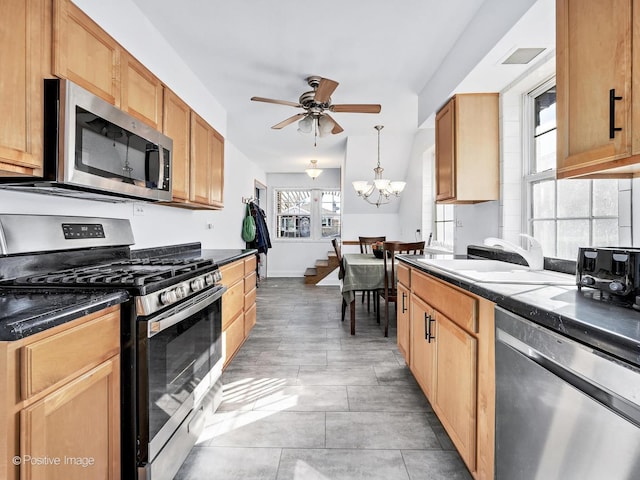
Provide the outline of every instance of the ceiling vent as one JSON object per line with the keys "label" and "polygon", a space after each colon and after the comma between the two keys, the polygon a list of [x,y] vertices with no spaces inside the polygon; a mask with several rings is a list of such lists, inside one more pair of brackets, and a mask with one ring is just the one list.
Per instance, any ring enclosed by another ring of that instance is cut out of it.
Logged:
{"label": "ceiling vent", "polygon": [[527,64],[545,50],[545,48],[520,48],[516,50],[503,61],[502,64]]}

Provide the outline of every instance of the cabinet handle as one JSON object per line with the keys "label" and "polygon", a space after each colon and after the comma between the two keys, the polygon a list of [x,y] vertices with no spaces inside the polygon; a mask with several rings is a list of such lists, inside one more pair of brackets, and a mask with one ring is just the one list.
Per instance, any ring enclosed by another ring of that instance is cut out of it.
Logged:
{"label": "cabinet handle", "polygon": [[428,330],[429,326],[428,319],[428,315],[425,311],[424,313],[424,320],[425,340],[429,341],[429,334]]}
{"label": "cabinet handle", "polygon": [[612,139],[615,137],[615,131],[620,131],[623,129],[620,127],[615,127],[615,101],[620,101],[624,97],[615,95],[615,89],[611,89],[609,93],[609,105],[610,109],[609,124],[609,138]]}
{"label": "cabinet handle", "polygon": [[435,336],[431,334],[431,326],[432,322],[435,322],[435,319],[429,315],[428,318],[427,339],[428,343],[431,343],[432,340],[435,341]]}
{"label": "cabinet handle", "polygon": [[407,309],[406,309],[405,305],[405,301],[406,297],[407,297],[406,292],[402,292],[402,313],[405,313]]}

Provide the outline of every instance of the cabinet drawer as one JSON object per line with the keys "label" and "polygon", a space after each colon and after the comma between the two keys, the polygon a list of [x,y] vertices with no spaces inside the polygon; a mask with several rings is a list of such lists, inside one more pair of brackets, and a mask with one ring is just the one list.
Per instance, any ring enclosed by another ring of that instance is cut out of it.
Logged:
{"label": "cabinet drawer", "polygon": [[462,291],[453,288],[441,282],[419,272],[413,272],[412,279],[412,292],[421,298],[461,327],[471,333],[478,333],[478,324],[477,319],[478,303],[477,299],[468,295]]}
{"label": "cabinet drawer", "polygon": [[238,261],[227,265],[225,265],[219,269],[222,275],[222,284],[229,287],[239,281],[244,277],[244,265],[242,261]]}
{"label": "cabinet drawer", "polygon": [[255,289],[256,285],[256,278],[257,276],[255,271],[245,277],[244,282],[244,288],[245,294],[250,292],[250,291]]}
{"label": "cabinet drawer", "polygon": [[245,276],[247,275],[251,272],[255,272],[257,263],[257,258],[254,254],[244,260],[244,272]]}
{"label": "cabinet drawer", "polygon": [[63,382],[119,353],[120,347],[120,311],[117,309],[89,322],[23,347],[21,354],[21,390],[22,398],[26,399],[49,387]]}
{"label": "cabinet drawer", "polygon": [[244,322],[244,334],[246,338],[253,327],[256,323],[257,317],[257,311],[256,306],[254,303],[249,309],[245,311]]}
{"label": "cabinet drawer", "polygon": [[256,299],[256,288],[253,289],[253,290],[246,294],[245,293],[244,300],[244,310],[247,311],[251,306],[255,305]]}
{"label": "cabinet drawer", "polygon": [[226,329],[230,322],[236,317],[238,313],[242,311],[244,304],[244,282],[238,282],[232,286],[223,294],[222,301],[222,326],[223,330]]}
{"label": "cabinet drawer", "polygon": [[241,314],[235,317],[227,328],[223,329],[223,333],[225,341],[225,366],[232,357],[233,357],[244,340],[244,316]]}
{"label": "cabinet drawer", "polygon": [[410,281],[411,272],[410,268],[402,264],[398,264],[397,269],[397,281],[403,284],[404,286],[409,287],[411,286]]}

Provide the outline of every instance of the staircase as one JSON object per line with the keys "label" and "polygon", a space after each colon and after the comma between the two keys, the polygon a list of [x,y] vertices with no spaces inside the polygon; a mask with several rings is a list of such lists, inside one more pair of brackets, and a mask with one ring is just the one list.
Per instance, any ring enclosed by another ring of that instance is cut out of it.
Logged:
{"label": "staircase", "polygon": [[338,260],[334,251],[328,251],[326,259],[317,259],[314,267],[307,268],[304,274],[305,280],[305,284],[316,284],[339,266]]}

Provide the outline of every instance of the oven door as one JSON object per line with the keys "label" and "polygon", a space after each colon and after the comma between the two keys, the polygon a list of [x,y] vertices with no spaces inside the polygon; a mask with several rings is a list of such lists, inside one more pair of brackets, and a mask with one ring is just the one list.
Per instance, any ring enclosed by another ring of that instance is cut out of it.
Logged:
{"label": "oven door", "polygon": [[137,382],[138,410],[137,428],[139,445],[138,464],[143,465],[154,461],[166,443],[170,441],[193,410],[198,409],[204,398],[219,378],[222,369],[221,312],[221,298],[226,288],[221,286],[214,286],[208,290],[175,306],[148,317],[139,318],[138,324]]}

